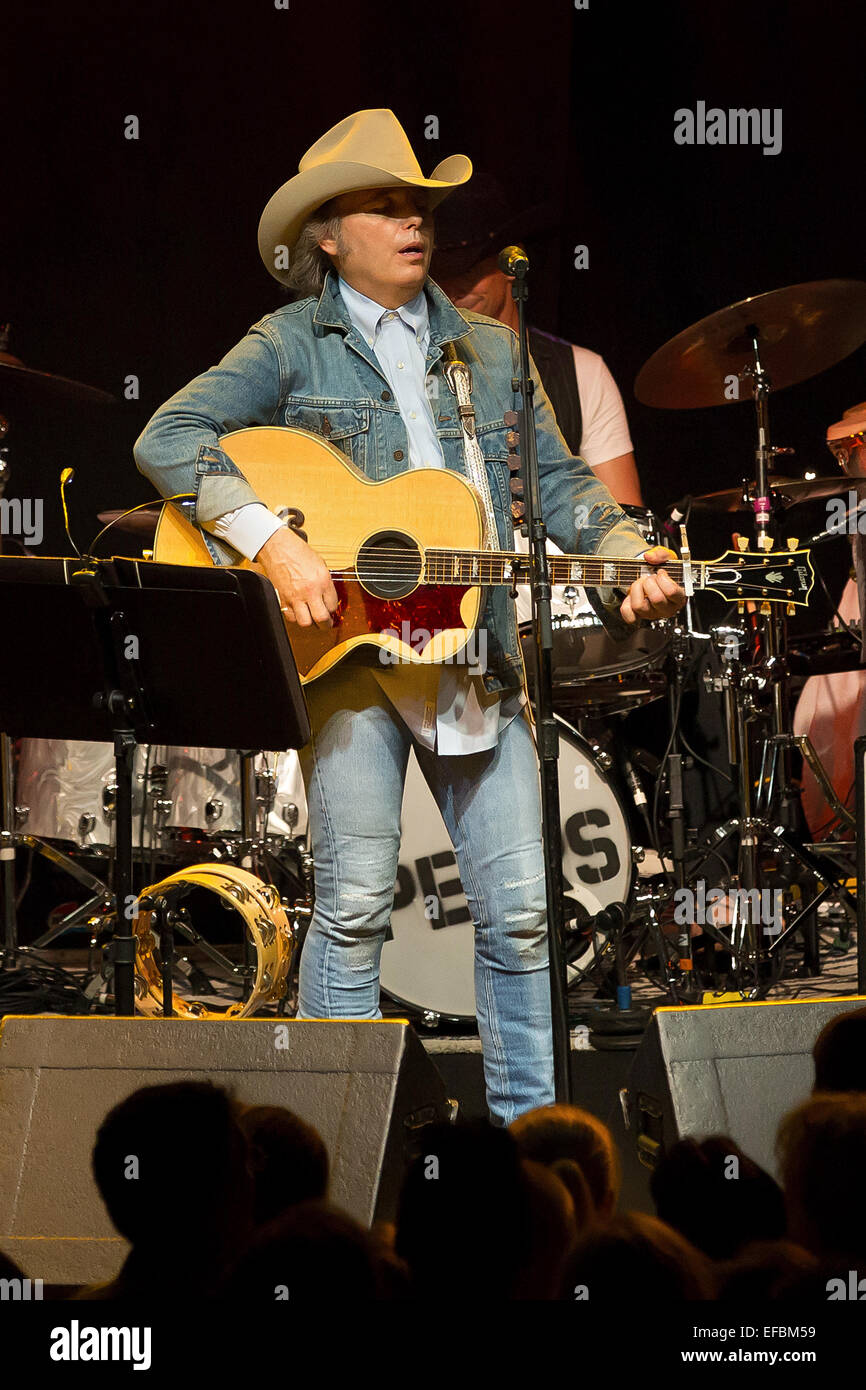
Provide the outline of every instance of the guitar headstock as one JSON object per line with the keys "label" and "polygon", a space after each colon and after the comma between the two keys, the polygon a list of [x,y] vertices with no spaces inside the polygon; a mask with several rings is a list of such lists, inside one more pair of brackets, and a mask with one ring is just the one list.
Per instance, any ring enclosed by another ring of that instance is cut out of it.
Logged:
{"label": "guitar headstock", "polygon": [[704,587],[710,589],[731,601],[751,600],[763,603],[783,603],[806,607],[815,581],[814,571],[809,549],[769,551],[771,552],[729,550],[715,560],[703,563]]}

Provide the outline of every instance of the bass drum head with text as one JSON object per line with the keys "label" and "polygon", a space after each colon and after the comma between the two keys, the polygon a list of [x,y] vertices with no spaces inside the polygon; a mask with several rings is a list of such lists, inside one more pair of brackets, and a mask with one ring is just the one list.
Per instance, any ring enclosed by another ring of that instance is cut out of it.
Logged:
{"label": "bass drum head with text", "polygon": [[[413,754],[410,759],[403,802],[402,841],[390,932],[381,953],[380,985],[396,1002],[456,1019],[474,1019],[474,926],[460,881],[453,848],[439,810]],[[590,917],[608,905],[628,902],[633,874],[628,823],[616,791],[594,760],[584,740],[563,720],[557,717],[560,732],[559,769],[566,907],[565,919]]]}

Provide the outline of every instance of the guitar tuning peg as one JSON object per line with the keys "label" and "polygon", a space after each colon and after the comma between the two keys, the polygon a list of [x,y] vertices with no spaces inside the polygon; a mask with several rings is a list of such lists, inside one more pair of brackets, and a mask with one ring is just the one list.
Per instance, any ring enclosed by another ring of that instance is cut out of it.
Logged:
{"label": "guitar tuning peg", "polygon": [[765,601],[760,604],[760,610],[761,615],[765,616],[769,616],[772,611],[771,603]]}
{"label": "guitar tuning peg", "polygon": [[796,605],[793,603],[788,603],[786,606],[786,614],[788,617],[792,617],[796,616]]}
{"label": "guitar tuning peg", "polygon": [[787,544],[789,551],[794,551],[798,548],[799,544],[799,538],[788,537]]}
{"label": "guitar tuning peg", "polygon": [[746,609],[745,600],[738,600],[737,605],[738,613],[741,615],[745,615]]}
{"label": "guitar tuning peg", "polygon": [[737,534],[735,536],[735,540],[737,548],[740,552],[745,552],[748,548],[749,540],[748,542],[748,537]]}
{"label": "guitar tuning peg", "polygon": [[759,548],[765,552],[769,552],[772,551],[773,545],[773,539],[767,533],[763,533],[758,536],[757,543]]}

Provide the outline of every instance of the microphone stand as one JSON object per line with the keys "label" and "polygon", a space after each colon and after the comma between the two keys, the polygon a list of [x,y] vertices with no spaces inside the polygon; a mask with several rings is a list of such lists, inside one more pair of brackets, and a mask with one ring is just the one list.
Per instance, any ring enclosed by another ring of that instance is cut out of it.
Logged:
{"label": "microphone stand", "polygon": [[534,410],[534,384],[530,375],[526,315],[528,259],[522,254],[512,261],[507,252],[502,252],[509,265],[505,273],[515,275],[511,291],[517,307],[520,360],[518,384],[523,405],[520,437],[523,442],[521,458],[526,530],[528,534],[534,656],[537,741],[541,787],[542,835],[546,886],[551,1012],[555,1094],[558,1103],[571,1103],[572,1094],[563,903],[561,817],[558,770],[559,737],[553,711],[551,589],[546,549],[547,532],[541,506]]}

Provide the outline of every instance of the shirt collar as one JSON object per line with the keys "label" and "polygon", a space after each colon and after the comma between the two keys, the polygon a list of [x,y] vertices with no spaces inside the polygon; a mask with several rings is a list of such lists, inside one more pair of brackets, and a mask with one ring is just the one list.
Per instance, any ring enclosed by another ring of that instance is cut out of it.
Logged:
{"label": "shirt collar", "polygon": [[[338,276],[338,289],[352,320],[367,340],[374,339],[383,316],[392,311],[359,292]],[[425,338],[429,337],[429,311],[426,297],[422,288],[412,300],[394,310],[415,333],[419,345],[425,345]]]}

